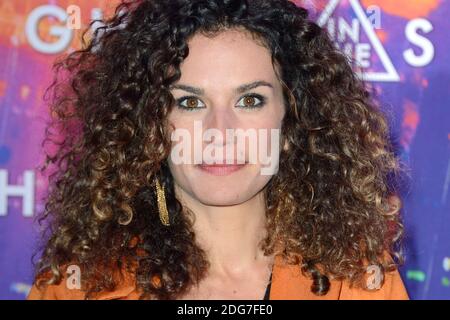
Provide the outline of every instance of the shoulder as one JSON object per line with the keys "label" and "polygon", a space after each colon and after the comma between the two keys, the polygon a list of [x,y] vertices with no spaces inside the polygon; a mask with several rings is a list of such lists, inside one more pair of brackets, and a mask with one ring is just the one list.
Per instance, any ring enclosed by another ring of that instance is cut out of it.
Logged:
{"label": "shoulder", "polygon": [[408,300],[409,298],[398,269],[392,271],[381,273],[378,269],[370,270],[369,268],[366,278],[367,287],[353,285],[347,280],[331,279],[329,291],[325,295],[321,296],[315,295],[311,290],[314,281],[308,276],[302,273],[298,265],[292,265],[285,263],[281,256],[276,258],[276,262],[274,267],[270,299],[275,300],[351,300]]}
{"label": "shoulder", "polygon": [[[60,283],[50,284],[46,282],[50,277],[50,272],[48,272],[38,275],[35,280],[27,297],[27,300],[83,300],[87,299],[86,291],[81,289],[81,274],[77,274],[78,270],[71,265],[66,265],[62,267],[61,266],[62,276]],[[129,273],[125,273],[118,281],[115,289],[110,291],[104,291],[94,294],[91,299],[99,300],[120,299],[139,299],[133,276]]]}
{"label": "shoulder", "polygon": [[338,299],[345,300],[353,299],[351,300],[409,300],[408,294],[399,272],[396,268],[394,271],[386,272],[384,274],[384,279],[378,279],[378,276],[375,270],[367,279],[368,283],[367,284],[368,288],[353,287],[349,285],[347,281],[344,281],[340,284],[341,288]]}

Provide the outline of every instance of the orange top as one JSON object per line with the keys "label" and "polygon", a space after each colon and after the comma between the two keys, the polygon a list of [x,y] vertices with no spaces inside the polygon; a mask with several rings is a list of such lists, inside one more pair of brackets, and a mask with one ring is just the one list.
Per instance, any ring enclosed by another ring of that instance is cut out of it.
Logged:
{"label": "orange top", "polygon": [[[397,270],[386,274],[383,286],[379,290],[369,291],[359,288],[350,288],[348,281],[330,280],[330,290],[325,296],[318,296],[310,291],[312,280],[303,275],[298,266],[286,264],[281,256],[276,256],[272,272],[272,280],[269,299],[274,300],[346,300],[350,299],[363,300],[408,300],[409,298],[399,273]],[[80,300],[85,298],[84,292],[80,290],[67,288],[65,281],[61,281],[59,285],[49,285],[40,289],[33,285],[27,299],[32,300],[46,299],[55,300]],[[95,299],[101,300],[118,299],[130,300],[139,299],[139,293],[135,285],[132,275],[126,275],[124,280],[114,291],[102,292],[97,295]]]}

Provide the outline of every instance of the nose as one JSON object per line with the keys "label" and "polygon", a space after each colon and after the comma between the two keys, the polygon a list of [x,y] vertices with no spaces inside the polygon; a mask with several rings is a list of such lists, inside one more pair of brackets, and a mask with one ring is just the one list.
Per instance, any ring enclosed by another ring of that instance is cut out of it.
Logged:
{"label": "nose", "polygon": [[214,129],[214,136],[220,132],[220,136],[222,137],[222,140],[217,140],[216,142],[216,137],[211,138],[215,140],[208,142],[221,147],[227,144],[233,144],[235,141],[228,141],[226,133],[226,129],[234,129],[238,128],[238,120],[231,107],[227,106],[220,106],[218,107],[212,107],[207,115],[204,119],[203,127],[205,131],[209,129]]}

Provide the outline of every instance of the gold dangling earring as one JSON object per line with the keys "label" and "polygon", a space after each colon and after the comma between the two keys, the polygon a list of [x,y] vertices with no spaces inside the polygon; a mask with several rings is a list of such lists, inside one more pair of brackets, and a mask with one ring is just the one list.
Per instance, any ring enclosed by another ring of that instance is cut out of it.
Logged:
{"label": "gold dangling earring", "polygon": [[162,188],[159,182],[158,178],[156,178],[156,190],[157,200],[159,215],[161,221],[163,225],[167,226],[171,225],[169,223],[169,216],[167,208],[164,189]]}

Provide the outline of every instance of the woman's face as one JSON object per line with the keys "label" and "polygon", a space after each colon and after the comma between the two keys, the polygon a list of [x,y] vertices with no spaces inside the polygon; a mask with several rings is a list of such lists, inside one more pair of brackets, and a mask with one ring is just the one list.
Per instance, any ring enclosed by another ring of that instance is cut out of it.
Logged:
{"label": "woman's face", "polygon": [[280,132],[284,111],[282,87],[274,71],[269,50],[259,44],[247,33],[235,30],[221,32],[217,37],[209,38],[197,33],[189,42],[189,54],[181,66],[181,79],[171,87],[171,92],[177,102],[169,115],[168,119],[171,124],[172,153],[169,159],[169,167],[174,178],[176,191],[192,198],[205,205],[224,206],[240,204],[252,198],[261,191],[278,168]]}

